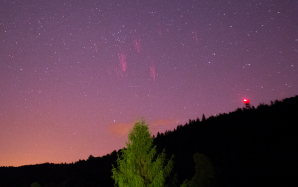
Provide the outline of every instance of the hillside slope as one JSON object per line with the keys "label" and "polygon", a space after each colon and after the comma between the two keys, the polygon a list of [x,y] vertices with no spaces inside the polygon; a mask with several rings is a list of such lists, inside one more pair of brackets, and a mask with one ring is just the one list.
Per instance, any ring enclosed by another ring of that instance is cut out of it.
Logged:
{"label": "hillside slope", "polygon": [[[165,149],[168,157],[174,154],[175,158],[174,172],[177,174],[178,186],[186,179],[190,179],[194,176],[195,170],[193,158],[193,154],[197,152],[202,153],[209,157],[214,166],[217,179],[214,186],[259,186],[280,185],[287,186],[294,181],[295,177],[294,168],[295,159],[294,154],[297,144],[296,136],[297,132],[296,127],[298,124],[298,96],[280,101],[272,102],[270,106],[262,104],[256,108],[244,109],[238,109],[228,114],[222,114],[201,120],[190,120],[188,124],[180,125],[173,131],[169,131],[157,135],[154,140],[159,152]],[[111,166],[115,161],[117,157],[117,151],[113,151],[112,153],[102,157],[95,158],[91,156],[86,160],[81,160],[72,164],[46,164],[16,167],[0,167],[0,186],[29,186],[34,182],[38,182],[42,187],[57,186],[113,186],[113,182],[111,178]]]}

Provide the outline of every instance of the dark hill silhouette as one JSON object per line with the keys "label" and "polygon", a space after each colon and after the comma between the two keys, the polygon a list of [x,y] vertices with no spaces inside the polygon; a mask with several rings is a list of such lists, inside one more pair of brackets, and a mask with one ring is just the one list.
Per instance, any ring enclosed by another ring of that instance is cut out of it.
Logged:
{"label": "dark hill silhouette", "polygon": [[[185,179],[190,179],[194,176],[195,168],[193,157],[194,153],[202,153],[209,158],[213,165],[216,173],[216,181],[215,186],[284,186],[298,186],[293,184],[296,175],[295,168],[296,158],[294,158],[297,146],[296,134],[297,134],[296,126],[298,125],[298,96],[279,101],[271,102],[270,105],[261,104],[256,108],[252,107],[248,108],[240,108],[228,114],[221,114],[200,120],[189,120],[188,124],[177,126],[176,130],[163,132],[158,134],[154,141],[159,152],[165,148],[168,156],[175,155],[174,162],[174,170],[177,175],[178,182],[176,186],[180,186]],[[109,186],[113,186],[114,182],[111,178],[112,162],[114,165],[119,150],[102,157],[95,157],[91,156],[86,160],[81,160],[72,164],[53,164],[47,163],[43,164],[17,167],[0,167],[0,187],[10,186],[26,187],[37,181],[42,187],[59,186]]]}

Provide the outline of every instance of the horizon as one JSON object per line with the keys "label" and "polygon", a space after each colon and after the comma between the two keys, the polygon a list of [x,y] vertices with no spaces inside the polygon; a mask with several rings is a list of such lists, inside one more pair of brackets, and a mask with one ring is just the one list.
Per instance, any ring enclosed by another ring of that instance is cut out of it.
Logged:
{"label": "horizon", "polygon": [[[75,164],[76,162],[83,161],[87,161],[89,157],[90,156],[94,156],[92,157],[98,158],[109,155],[110,154],[115,151],[118,151],[119,149],[118,150],[114,150],[109,153],[105,154],[101,156],[99,156],[89,155],[88,158],[84,159],[79,159],[79,160],[67,163],[66,162],[54,163],[50,162],[38,163],[29,165],[11,166],[0,166],[1,167],[15,167],[30,166],[34,165],[51,164]],[[244,106],[233,110],[233,111],[226,112],[213,115],[207,116],[205,116],[206,118],[207,121],[209,119],[207,118],[219,116],[221,114],[228,114],[232,112],[236,112],[239,109],[245,110],[246,108],[245,104]],[[251,105],[250,107],[253,108],[253,107],[257,109],[258,106],[264,105],[264,104],[269,106],[276,101],[283,102],[284,99],[288,99],[289,98],[285,98],[281,100],[273,100],[269,102],[271,103],[265,103],[263,102],[256,106]],[[173,131],[174,129],[178,130],[177,127],[178,126],[182,125],[183,126],[190,123],[186,123],[184,124],[179,124],[173,129],[165,129],[165,131]],[[154,135],[156,139],[156,135],[158,132],[161,133],[166,133],[164,132],[159,132],[159,131],[154,134],[150,131],[150,132],[153,138]],[[189,120],[195,120],[199,118],[200,121],[202,121],[202,117],[200,118],[199,117],[192,119],[188,119],[188,121],[189,122]],[[129,131],[132,130],[134,123],[132,123],[130,128]],[[288,97],[291,98],[298,97],[298,95],[296,95],[292,97]],[[148,125],[150,127],[146,120],[147,119],[144,119]],[[125,134],[128,135],[128,134],[129,133]],[[148,129],[150,130],[150,128]],[[121,147],[120,149],[122,149]]]}
{"label": "horizon", "polygon": [[189,119],[196,119],[204,114],[207,118],[222,113],[226,113],[244,107],[243,98],[249,99],[251,106],[291,97],[298,95],[298,20],[297,3],[289,0],[277,2],[266,0],[261,3],[246,1],[191,1],[175,0],[169,4],[164,1],[140,1],[136,2],[116,0],[101,2],[94,0],[86,2],[64,0],[47,2],[38,0],[29,2],[17,1],[0,1],[0,83],[1,87],[0,98],[0,166],[12,166],[33,165],[37,163],[72,163],[92,155],[96,157],[105,155],[124,147],[128,133],[137,118],[144,117],[153,134],[175,129],[177,125],[187,123]]}

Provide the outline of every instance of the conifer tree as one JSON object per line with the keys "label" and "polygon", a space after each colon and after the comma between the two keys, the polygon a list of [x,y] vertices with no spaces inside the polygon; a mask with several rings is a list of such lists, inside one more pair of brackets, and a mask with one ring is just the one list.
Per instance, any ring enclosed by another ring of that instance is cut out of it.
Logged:
{"label": "conifer tree", "polygon": [[124,187],[158,187],[165,186],[166,179],[170,174],[173,168],[173,155],[170,160],[166,161],[166,156],[164,151],[160,154],[156,156],[156,146],[153,147],[153,139],[147,125],[146,125],[144,119],[139,122],[137,121],[134,126],[128,137],[128,142],[126,142],[127,149],[121,149],[121,156],[118,155],[117,163],[118,169],[113,166],[112,173],[113,173],[112,177],[115,181],[115,186]]}
{"label": "conifer tree", "polygon": [[206,119],[204,113],[202,116],[202,121],[205,121]]}
{"label": "conifer tree", "polygon": [[211,162],[208,157],[207,158],[204,154],[196,153],[193,156],[195,164],[195,168],[196,172],[194,177],[190,180],[185,180],[181,187],[208,187],[213,185],[215,179],[215,175],[212,163]]}
{"label": "conifer tree", "polygon": [[32,183],[30,186],[33,187],[41,187],[41,185],[37,182]]}

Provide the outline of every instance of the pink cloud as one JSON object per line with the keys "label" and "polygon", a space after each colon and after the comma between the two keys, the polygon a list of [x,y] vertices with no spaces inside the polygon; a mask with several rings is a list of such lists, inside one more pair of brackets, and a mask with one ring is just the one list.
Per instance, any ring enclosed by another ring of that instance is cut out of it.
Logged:
{"label": "pink cloud", "polygon": [[133,121],[132,123],[118,123],[112,124],[108,126],[108,131],[109,131],[118,136],[122,136],[130,134],[129,133],[132,129],[134,125]]}
{"label": "pink cloud", "polygon": [[[146,124],[149,124],[149,129],[153,136],[154,133],[155,134],[162,129],[173,130],[173,127],[176,127],[178,120],[174,119],[159,119],[149,123],[146,120]],[[133,128],[135,122],[130,122],[132,123],[114,123],[112,124],[107,127],[108,131],[112,132],[114,135],[119,136],[127,136]]]}

